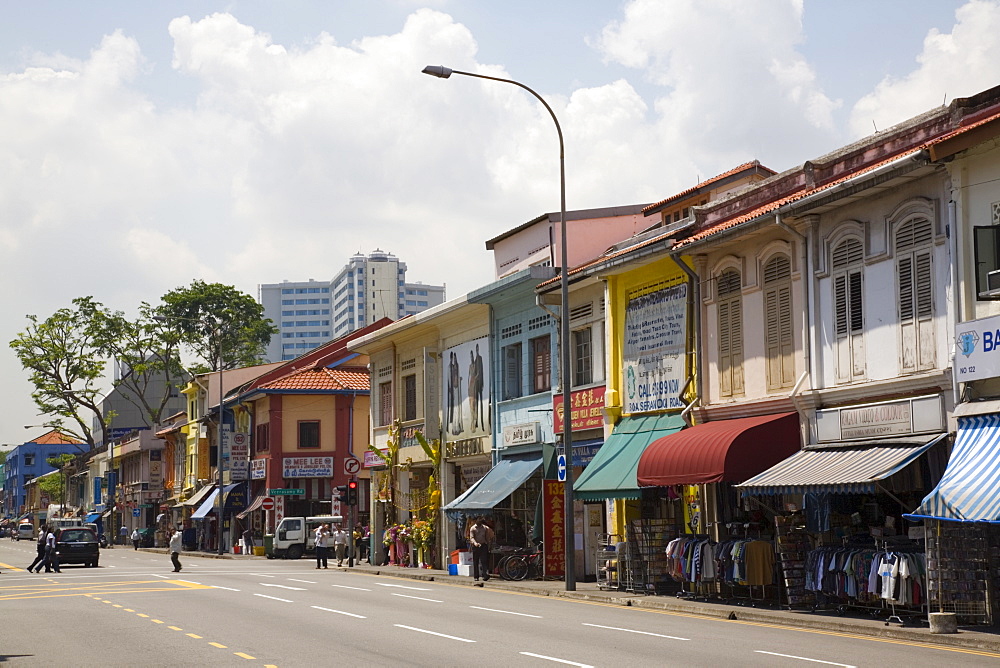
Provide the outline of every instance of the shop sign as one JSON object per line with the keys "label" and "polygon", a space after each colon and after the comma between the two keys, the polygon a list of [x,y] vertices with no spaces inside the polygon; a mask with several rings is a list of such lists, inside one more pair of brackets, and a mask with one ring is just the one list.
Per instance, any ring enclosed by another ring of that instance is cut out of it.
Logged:
{"label": "shop sign", "polygon": [[[385,461],[370,450],[365,450],[364,455],[363,464],[365,468],[385,467]],[[388,456],[388,449],[380,449],[380,451],[384,456]]]}
{"label": "shop sign", "polygon": [[622,368],[626,393],[624,411],[631,414],[685,408],[680,396],[685,383],[686,342],[687,283],[682,283],[629,300],[626,308]]}
{"label": "shop sign", "polygon": [[565,484],[557,480],[545,479],[543,483],[543,550],[544,576],[549,577],[562,577],[565,573]]}
{"label": "shop sign", "polygon": [[954,359],[954,373],[958,383],[1000,377],[1000,315],[956,324],[956,353]]}
{"label": "shop sign", "polygon": [[248,468],[249,462],[244,459],[237,459],[229,462],[228,468],[231,482],[242,482],[248,480]]}
{"label": "shop sign", "polygon": [[467,440],[490,435],[490,380],[491,376],[490,353],[490,342],[487,336],[447,348],[443,354],[441,367],[442,381],[442,440]]}
{"label": "shop sign", "polygon": [[262,479],[266,479],[266,459],[260,458],[262,459],[255,459],[251,461],[251,479],[255,480]]}
{"label": "shop sign", "polygon": [[238,459],[245,459],[249,457],[249,434],[244,432],[223,431],[222,435],[223,451],[223,456]]}
{"label": "shop sign", "polygon": [[831,442],[867,438],[891,437],[911,434],[940,432],[945,430],[943,403],[941,394],[893,401],[840,408],[817,410],[816,415],[817,438],[819,442]]}
{"label": "shop sign", "polygon": [[484,454],[483,439],[479,438],[472,438],[446,443],[446,456],[449,458],[454,458]]}
{"label": "shop sign", "polygon": [[490,465],[486,464],[480,464],[476,465],[464,465],[460,467],[462,480],[466,489],[467,489],[484,477],[490,469]]}
{"label": "shop sign", "polygon": [[503,445],[505,447],[538,443],[540,439],[540,430],[538,422],[525,423],[503,426]]}
{"label": "shop sign", "polygon": [[152,460],[149,463],[149,483],[153,485],[158,485],[162,484],[162,461]]}
{"label": "shop sign", "polygon": [[283,458],[283,472],[282,477],[289,478],[333,477],[334,457],[293,457]]}
{"label": "shop sign", "polygon": [[596,440],[582,443],[574,443],[572,448],[573,454],[572,462],[574,467],[579,467],[588,465],[593,459],[603,444],[603,440]]}
{"label": "shop sign", "polygon": [[400,447],[420,446],[420,443],[416,436],[417,432],[423,430],[423,423],[404,427],[400,430]]}
{"label": "shop sign", "polygon": [[[604,421],[603,414],[605,391],[605,386],[572,391],[570,396],[571,412],[570,424],[573,431],[603,428]],[[563,430],[563,398],[561,394],[556,394],[553,401],[554,413],[554,431],[560,434]]]}

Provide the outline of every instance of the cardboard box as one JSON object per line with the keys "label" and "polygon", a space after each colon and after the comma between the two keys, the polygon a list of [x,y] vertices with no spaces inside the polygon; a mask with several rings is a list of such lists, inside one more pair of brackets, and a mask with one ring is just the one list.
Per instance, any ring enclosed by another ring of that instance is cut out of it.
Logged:
{"label": "cardboard box", "polygon": [[472,555],[471,551],[464,550],[460,550],[458,556],[458,565],[464,565],[471,566],[473,562],[472,559]]}
{"label": "cardboard box", "polygon": [[472,577],[472,565],[466,565],[460,564],[456,565],[457,575],[461,576],[465,576]]}

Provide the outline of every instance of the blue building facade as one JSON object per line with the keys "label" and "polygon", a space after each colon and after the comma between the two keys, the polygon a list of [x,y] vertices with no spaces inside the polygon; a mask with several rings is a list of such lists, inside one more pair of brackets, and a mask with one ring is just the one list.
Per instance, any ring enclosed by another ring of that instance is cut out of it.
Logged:
{"label": "blue building facade", "polygon": [[78,454],[85,450],[85,444],[66,437],[55,430],[33,440],[22,444],[9,451],[4,467],[3,496],[3,515],[11,518],[20,517],[25,513],[26,493],[26,483],[32,479],[55,470],[46,460],[62,454]]}

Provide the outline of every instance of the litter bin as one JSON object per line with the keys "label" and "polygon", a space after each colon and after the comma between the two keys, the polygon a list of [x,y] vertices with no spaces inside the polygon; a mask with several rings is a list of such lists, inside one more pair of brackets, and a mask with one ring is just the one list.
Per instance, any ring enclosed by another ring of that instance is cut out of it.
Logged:
{"label": "litter bin", "polygon": [[267,558],[273,558],[273,546],[274,534],[264,534],[264,553]]}

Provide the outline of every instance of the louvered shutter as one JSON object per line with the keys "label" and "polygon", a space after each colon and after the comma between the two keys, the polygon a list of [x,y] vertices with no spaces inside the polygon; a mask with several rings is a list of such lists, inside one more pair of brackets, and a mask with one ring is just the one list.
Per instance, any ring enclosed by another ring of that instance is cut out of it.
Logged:
{"label": "louvered shutter", "polygon": [[731,396],[733,392],[732,381],[732,370],[731,335],[730,302],[721,302],[718,307],[719,317],[719,367],[720,395],[725,396]]}
{"label": "louvered shutter", "polygon": [[741,301],[737,298],[730,302],[730,345],[732,365],[732,390],[734,395],[744,394],[744,372],[743,365],[744,361],[743,348],[742,313]]}
{"label": "louvered shutter", "polygon": [[734,271],[726,271],[718,278],[719,352],[719,362],[718,367],[721,396],[730,396],[742,394],[744,390],[742,363],[743,364],[741,301],[740,295],[741,283],[740,275]]}
{"label": "louvered shutter", "polygon": [[794,382],[794,348],[792,326],[791,288],[788,282],[790,275],[790,260],[785,256],[777,256],[768,262],[764,269],[764,296],[766,337],[767,383],[769,391],[791,386]]}
{"label": "louvered shutter", "polygon": [[934,329],[933,278],[932,256],[930,249],[926,248],[933,240],[933,229],[930,221],[924,217],[906,222],[898,228],[896,236],[897,268],[900,338],[900,367],[902,372],[934,368],[936,353]]}

